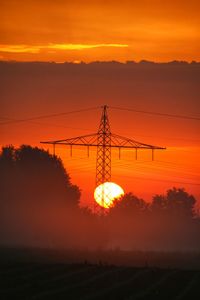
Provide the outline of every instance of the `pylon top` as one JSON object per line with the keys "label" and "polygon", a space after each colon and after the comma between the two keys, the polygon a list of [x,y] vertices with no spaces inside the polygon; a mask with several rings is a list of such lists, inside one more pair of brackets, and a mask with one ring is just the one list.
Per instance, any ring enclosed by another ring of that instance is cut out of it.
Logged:
{"label": "pylon top", "polygon": [[97,147],[99,145],[98,138],[100,132],[103,131],[107,130],[107,133],[111,136],[111,140],[110,147],[113,148],[118,148],[141,149],[150,149],[152,150],[157,149],[159,150],[166,149],[165,147],[155,146],[156,145],[145,144],[135,140],[126,137],[120,136],[111,132],[110,129],[109,121],[107,111],[108,105],[105,105],[101,106],[103,110],[102,113],[101,120],[98,132],[91,134],[80,136],[78,136],[71,138],[59,140],[47,141],[39,142],[42,143],[47,144],[51,144],[54,146],[57,144],[64,145],[68,145],[72,146],[73,145],[90,147],[91,146]]}

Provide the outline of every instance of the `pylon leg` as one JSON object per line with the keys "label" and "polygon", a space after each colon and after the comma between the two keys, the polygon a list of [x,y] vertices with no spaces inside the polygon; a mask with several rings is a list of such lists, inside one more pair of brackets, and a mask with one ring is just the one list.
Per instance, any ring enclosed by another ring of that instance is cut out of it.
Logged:
{"label": "pylon leg", "polygon": [[[104,106],[100,124],[98,132],[97,144],[98,144],[97,148],[96,169],[96,187],[106,182],[110,182],[111,180],[111,135],[109,121],[107,113],[107,106]],[[101,204],[102,202],[103,207],[105,207],[105,203],[104,202],[109,196],[110,192],[105,188],[103,188],[103,189],[100,196],[102,199]],[[97,203],[97,207],[95,204],[95,210],[99,210],[99,206]],[[102,212],[102,207],[101,209],[101,214]]]}

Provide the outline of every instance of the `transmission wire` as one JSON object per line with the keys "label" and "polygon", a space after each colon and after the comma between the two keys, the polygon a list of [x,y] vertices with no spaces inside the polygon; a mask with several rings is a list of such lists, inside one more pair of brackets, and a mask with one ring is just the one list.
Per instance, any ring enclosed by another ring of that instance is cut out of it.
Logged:
{"label": "transmission wire", "polygon": [[1,122],[0,125],[3,125],[15,123],[25,122],[29,121],[42,119],[55,117],[65,115],[76,113],[89,111],[98,109],[101,107],[93,107],[85,109],[71,111],[59,113],[53,114],[44,115],[33,117],[28,118],[24,119],[14,120],[13,121]]}
{"label": "transmission wire", "polygon": [[175,118],[185,119],[192,120],[200,121],[200,117],[196,117],[184,115],[173,114],[163,113],[151,111],[138,110],[130,108],[126,108],[113,106],[108,106],[112,109],[127,111],[139,113],[153,115],[168,117]]}

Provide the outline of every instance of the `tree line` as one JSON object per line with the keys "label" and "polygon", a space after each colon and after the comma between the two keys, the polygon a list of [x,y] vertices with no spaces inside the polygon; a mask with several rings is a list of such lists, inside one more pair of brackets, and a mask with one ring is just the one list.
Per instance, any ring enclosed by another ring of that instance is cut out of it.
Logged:
{"label": "tree line", "polygon": [[0,154],[0,209],[1,235],[5,240],[9,237],[16,240],[27,230],[26,235],[31,239],[35,233],[47,237],[54,237],[58,243],[68,241],[72,246],[108,245],[112,247],[123,246],[127,248],[145,247],[149,249],[153,247],[164,249],[173,246],[200,249],[200,242],[198,236],[200,232],[200,218],[195,208],[197,200],[183,189],[174,187],[170,189],[163,195],[155,194],[150,204],[131,193],[125,194],[109,211],[104,218],[100,218],[88,208],[80,208],[81,189],[72,183],[69,175],[65,169],[60,158],[54,155],[49,154],[48,151],[27,145],[23,145],[18,148],[11,146],[3,147]]}

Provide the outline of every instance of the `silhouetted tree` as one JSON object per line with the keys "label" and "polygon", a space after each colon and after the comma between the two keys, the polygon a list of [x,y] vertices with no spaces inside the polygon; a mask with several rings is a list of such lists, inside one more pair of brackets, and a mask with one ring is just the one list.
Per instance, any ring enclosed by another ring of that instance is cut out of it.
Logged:
{"label": "silhouetted tree", "polygon": [[28,202],[32,201],[40,203],[53,201],[56,203],[62,202],[72,207],[78,207],[80,196],[80,191],[78,187],[71,184],[69,175],[65,170],[61,160],[58,157],[51,155],[46,151],[38,148],[25,145],[23,145],[19,148],[15,150],[13,146],[3,147],[0,156],[0,185],[1,201],[10,201],[15,202],[24,200]]}
{"label": "silhouetted tree", "polygon": [[190,195],[182,188],[177,188],[173,188],[168,190],[166,194],[167,195],[155,195],[151,204],[151,208],[152,212],[159,214],[163,214],[167,215],[171,217],[186,217],[191,218],[195,216],[195,205],[196,201],[194,197],[195,196]]}
{"label": "silhouetted tree", "polygon": [[155,195],[152,202],[150,206],[151,216],[152,216],[151,220],[153,236],[154,241],[157,241],[159,247],[162,245],[162,248],[171,249],[195,249],[199,248],[199,241],[198,237],[199,233],[199,222],[197,216],[195,212],[195,207],[196,201],[194,196],[190,195],[182,188],[175,188],[167,190],[166,194],[162,195]]}
{"label": "silhouetted tree", "polygon": [[127,193],[129,194],[125,194],[120,200],[116,200],[115,205],[110,211],[110,215],[114,216],[115,215],[121,215],[134,216],[139,215],[146,212],[148,208],[148,204],[142,199],[139,198],[135,196],[131,193]]}

